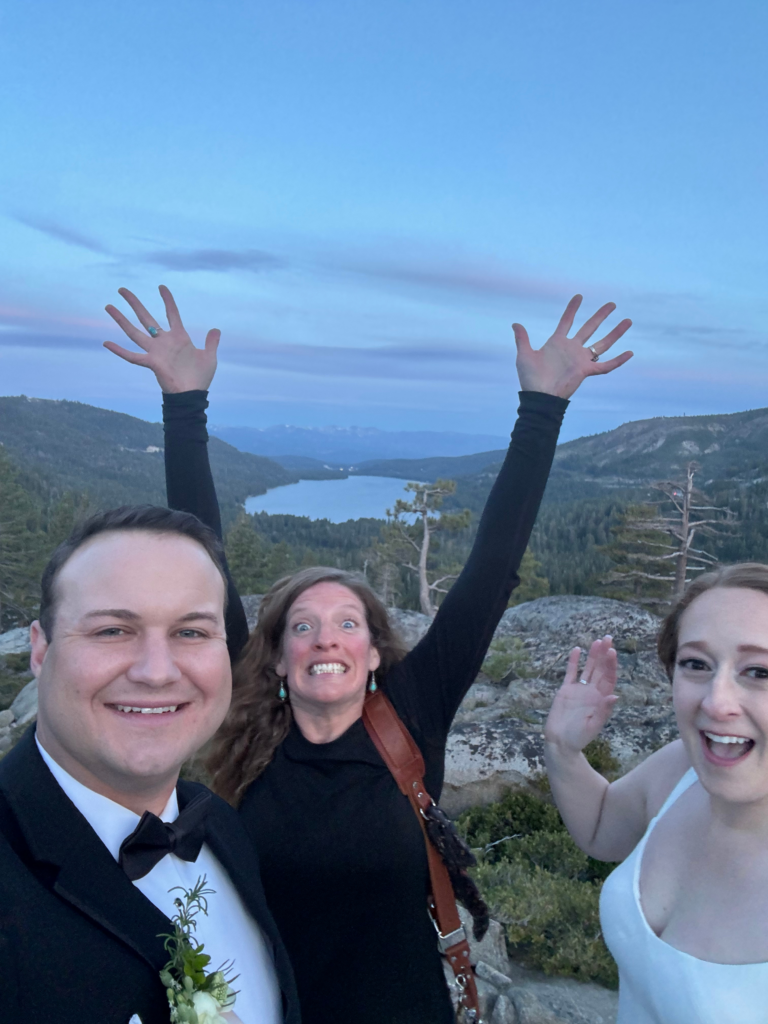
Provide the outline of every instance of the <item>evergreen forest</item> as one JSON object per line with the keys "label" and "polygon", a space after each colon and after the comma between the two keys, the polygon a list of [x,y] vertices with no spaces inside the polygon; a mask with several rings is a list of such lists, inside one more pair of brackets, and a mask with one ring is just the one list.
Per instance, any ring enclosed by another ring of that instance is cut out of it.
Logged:
{"label": "evergreen forest", "polygon": [[[513,597],[516,602],[548,594],[595,594],[641,600],[644,593],[615,579],[632,545],[627,528],[628,509],[667,509],[654,482],[678,479],[694,458],[698,484],[710,504],[730,511],[732,527],[697,541],[719,561],[768,560],[768,459],[763,454],[768,437],[768,411],[761,410],[729,416],[680,418],[627,424],[612,432],[561,444],[521,574],[522,585]],[[77,403],[21,398],[0,398],[0,631],[28,622],[36,613],[40,572],[51,552],[78,520],[97,509],[126,503],[165,502],[161,425]],[[241,452],[213,437],[210,450],[232,572],[241,593],[261,593],[284,574],[304,565],[325,564],[364,572],[386,600],[403,608],[419,609],[419,586],[399,540],[384,517],[336,523],[294,516],[244,513],[244,498],[303,477],[300,458],[288,468],[271,459]],[[430,540],[429,578],[449,580],[436,592],[438,601],[468,557],[483,506],[500,467],[501,452],[452,459],[392,460],[393,476],[414,469],[413,480],[422,480],[427,469],[453,475],[456,489],[446,495],[441,511],[455,528],[436,531]],[[389,467],[382,461],[376,471],[383,474]]]}

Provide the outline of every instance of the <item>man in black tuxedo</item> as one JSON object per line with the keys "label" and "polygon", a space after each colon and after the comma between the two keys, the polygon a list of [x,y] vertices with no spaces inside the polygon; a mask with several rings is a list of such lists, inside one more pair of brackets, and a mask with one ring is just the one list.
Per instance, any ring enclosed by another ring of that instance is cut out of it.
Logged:
{"label": "man in black tuxedo", "polygon": [[30,729],[0,764],[0,1021],[23,1024],[169,1024],[170,1012],[159,972],[169,959],[160,936],[171,931],[173,885],[189,889],[204,874],[212,890],[207,916],[199,916],[197,935],[213,958],[209,969],[233,959],[238,998],[225,1020],[247,1024],[299,1024],[299,1013],[291,969],[263,895],[256,856],[234,810],[199,784],[177,780],[181,765],[219,728],[232,694],[224,621],[225,584],[221,546],[213,533],[190,514],[146,506],[116,510],[93,517],[56,551],[44,574],[40,619],[31,626],[31,665],[39,684],[37,730]]}

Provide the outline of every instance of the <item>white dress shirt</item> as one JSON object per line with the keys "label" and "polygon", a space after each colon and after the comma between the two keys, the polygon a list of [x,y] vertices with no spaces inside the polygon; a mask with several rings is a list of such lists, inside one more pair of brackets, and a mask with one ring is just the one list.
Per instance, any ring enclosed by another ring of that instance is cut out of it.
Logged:
{"label": "white dress shirt", "polygon": [[[211,957],[210,971],[228,960],[234,961],[233,972],[239,976],[233,985],[238,992],[234,1011],[244,1024],[278,1024],[282,1021],[281,996],[271,955],[259,928],[244,906],[225,869],[205,843],[196,861],[187,862],[169,853],[146,875],[132,883],[169,919],[176,911],[172,900],[181,893],[168,891],[179,886],[190,890],[204,874],[207,879],[207,887],[215,891],[208,898],[208,915],[198,914],[195,936]],[[89,789],[74,778],[53,760],[36,738],[39,751],[60,787],[89,823],[117,862],[122,841],[139,825],[140,817],[125,807]],[[165,822],[173,822],[179,813],[175,788],[164,810],[159,817]]]}

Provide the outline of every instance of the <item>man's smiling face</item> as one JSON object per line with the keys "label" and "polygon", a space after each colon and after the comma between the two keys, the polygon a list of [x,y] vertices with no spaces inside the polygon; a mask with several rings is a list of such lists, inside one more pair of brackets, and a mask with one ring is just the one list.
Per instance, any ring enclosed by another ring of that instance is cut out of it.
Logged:
{"label": "man's smiling face", "polygon": [[74,552],[57,576],[54,626],[49,643],[36,622],[32,628],[32,668],[39,681],[38,737],[45,750],[69,773],[90,788],[128,806],[156,803],[149,793],[170,794],[181,764],[209,739],[226,715],[231,695],[231,674],[224,623],[224,584],[219,571],[203,547],[191,539],[177,534],[132,530],[116,530],[99,534]]}

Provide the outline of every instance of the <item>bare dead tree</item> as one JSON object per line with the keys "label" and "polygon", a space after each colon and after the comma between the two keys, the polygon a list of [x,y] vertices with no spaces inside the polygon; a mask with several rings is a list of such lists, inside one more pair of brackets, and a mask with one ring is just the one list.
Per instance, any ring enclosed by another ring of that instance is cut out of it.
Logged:
{"label": "bare dead tree", "polygon": [[[394,508],[386,511],[388,522],[388,546],[391,553],[397,548],[399,563],[417,576],[419,587],[419,599],[422,612],[433,617],[437,610],[436,595],[447,593],[448,588],[444,585],[457,578],[458,572],[444,573],[436,578],[430,579],[431,573],[428,567],[431,539],[437,531],[452,531],[466,528],[470,521],[470,513],[467,509],[457,513],[437,515],[445,496],[455,493],[456,481],[440,479],[431,484],[409,482],[404,489],[414,495],[411,501],[397,499]],[[411,552],[410,556],[401,552]]]}
{"label": "bare dead tree", "polygon": [[661,500],[628,507],[614,531],[614,539],[605,549],[615,562],[615,567],[602,582],[608,586],[626,587],[633,583],[635,592],[620,595],[660,608],[681,595],[692,574],[716,567],[717,559],[712,553],[694,544],[697,537],[716,537],[735,529],[735,514],[727,507],[715,506],[709,497],[694,486],[694,478],[699,466],[692,462],[687,464],[685,479],[659,481],[652,486],[665,496]]}
{"label": "bare dead tree", "polygon": [[674,511],[659,517],[663,528],[676,544],[676,550],[665,557],[674,562],[673,600],[682,595],[690,572],[704,571],[717,565],[717,558],[709,552],[692,545],[696,536],[717,536],[735,529],[736,515],[730,508],[712,505],[710,498],[694,486],[694,475],[700,467],[694,462],[689,462],[686,467],[686,477],[682,483],[675,481],[661,481],[654,484],[655,489],[660,490],[672,504]]}

